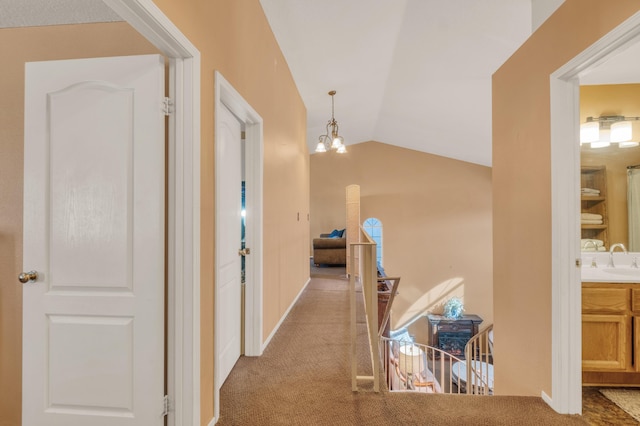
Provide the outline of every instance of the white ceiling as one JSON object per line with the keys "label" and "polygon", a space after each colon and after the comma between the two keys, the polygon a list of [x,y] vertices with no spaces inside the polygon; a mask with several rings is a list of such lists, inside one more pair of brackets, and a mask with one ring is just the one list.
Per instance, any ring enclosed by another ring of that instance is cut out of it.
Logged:
{"label": "white ceiling", "polygon": [[[331,113],[331,100],[326,92],[335,89],[335,116],[340,126],[340,133],[349,144],[373,140],[484,165],[491,165],[491,75],[529,36],[533,24],[534,29],[561,4],[563,0],[333,0],[260,0],[276,37],[288,63],[307,110],[309,149],[313,151]],[[0,28],[78,23],[117,21],[121,19],[100,0],[0,0]],[[611,84],[640,82],[640,42],[581,77],[581,84]]]}
{"label": "white ceiling", "polygon": [[347,144],[374,140],[485,165],[491,165],[491,75],[530,36],[532,23],[531,0],[348,0],[260,0],[307,108],[309,149],[313,152],[319,135],[323,133],[331,112],[329,90],[335,89],[335,117]]}
{"label": "white ceiling", "polygon": [[120,17],[100,0],[0,0],[0,28],[70,24],[122,21]]}

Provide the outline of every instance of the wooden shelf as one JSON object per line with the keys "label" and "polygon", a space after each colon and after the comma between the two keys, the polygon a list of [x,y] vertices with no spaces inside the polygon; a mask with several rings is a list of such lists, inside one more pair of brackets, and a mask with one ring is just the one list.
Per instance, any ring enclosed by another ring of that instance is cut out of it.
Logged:
{"label": "wooden shelf", "polygon": [[593,224],[582,224],[581,227],[583,229],[595,229],[593,230],[607,229],[608,226],[605,224],[599,224],[601,225]]}
{"label": "wooden shelf", "polygon": [[603,223],[598,225],[594,224],[581,224],[582,236],[583,239],[598,239],[603,241],[605,248],[609,248],[607,217],[607,205],[606,170],[605,166],[585,166],[581,168],[581,187],[597,189],[600,191],[600,195],[594,196],[581,194],[581,213],[587,213],[598,214],[602,216]]}

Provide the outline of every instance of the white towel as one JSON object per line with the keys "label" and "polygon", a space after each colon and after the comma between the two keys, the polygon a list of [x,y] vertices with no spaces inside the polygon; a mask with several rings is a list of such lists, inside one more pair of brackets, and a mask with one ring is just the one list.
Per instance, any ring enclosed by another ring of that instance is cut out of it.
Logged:
{"label": "white towel", "polygon": [[601,220],[597,220],[581,219],[581,224],[588,224],[599,225],[603,223],[603,221]]}
{"label": "white towel", "polygon": [[602,220],[603,218],[603,216],[599,214],[587,213],[581,213],[581,219],[592,220]]}
{"label": "white towel", "polygon": [[[581,239],[581,247],[583,247],[590,241],[598,247],[602,247],[605,245],[604,244],[603,240],[595,239]],[[589,244],[589,248],[593,248],[593,244]]]}
{"label": "white towel", "polygon": [[601,252],[606,252],[606,248],[604,247],[597,247],[597,251],[594,247],[590,246],[586,248],[581,248],[581,251],[586,252],[592,252],[596,251]]}
{"label": "white towel", "polygon": [[596,196],[600,194],[600,190],[592,188],[581,188],[581,193],[584,195],[592,195]]}

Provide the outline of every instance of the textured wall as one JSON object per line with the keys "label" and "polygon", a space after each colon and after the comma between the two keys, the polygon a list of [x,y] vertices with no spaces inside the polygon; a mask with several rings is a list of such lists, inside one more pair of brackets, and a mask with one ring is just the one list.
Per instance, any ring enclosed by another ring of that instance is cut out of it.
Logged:
{"label": "textured wall", "polygon": [[16,278],[22,269],[23,164],[24,114],[24,62],[77,58],[157,53],[156,49],[125,23],[71,25],[0,30],[0,52],[3,58],[3,77],[0,81],[0,91],[3,95],[0,99],[0,185],[0,392],[0,426],[14,426],[20,424],[21,410],[22,309],[22,286]]}
{"label": "textured wall", "polygon": [[[315,154],[311,155],[311,233],[313,237],[337,228],[342,229],[345,223],[345,186],[352,184],[360,184],[361,198],[361,221],[373,216],[383,222],[383,259],[385,270],[388,276],[401,276],[400,293],[394,302],[392,328],[425,310],[440,312],[442,303],[454,295],[464,297],[467,312],[480,315],[487,325],[493,323],[492,290],[491,168],[376,142],[368,142],[349,146],[347,154],[339,155],[335,153]],[[425,321],[417,323],[412,332],[426,344]]]}
{"label": "textured wall", "polygon": [[306,143],[306,110],[288,68],[258,0],[156,0],[155,3],[201,52],[201,260],[201,422],[206,426],[213,416],[213,358],[214,296],[214,238],[215,234],[214,213],[214,71],[218,70],[225,77],[264,120],[264,277],[263,302],[264,322],[263,335],[267,339],[309,277],[308,247],[309,243],[309,155]]}
{"label": "textured wall", "polygon": [[[626,0],[607,2],[596,0],[567,0],[558,9],[493,76],[493,227],[495,344],[494,353],[496,362],[495,379],[497,393],[540,396],[542,391],[551,396],[552,369],[551,348],[552,306],[551,283],[552,266],[550,120],[550,75],[555,71],[640,9],[638,1]],[[526,361],[527,368],[521,368]]]}
{"label": "textured wall", "polygon": [[[258,0],[157,0],[156,4],[189,39],[201,53],[201,284],[201,423],[206,426],[213,418],[214,368],[213,354],[214,302],[214,175],[214,71],[218,70],[240,93],[264,120],[264,321],[263,336],[269,336],[309,277],[308,249],[309,245],[309,155],[306,143],[306,110],[262,10]],[[13,421],[19,413],[20,360],[20,331],[17,327],[21,317],[21,290],[15,279],[21,268],[22,145],[23,73],[24,61],[144,53],[155,50],[124,22],[95,26],[70,26],[0,30],[0,50],[6,58],[2,84],[3,89],[2,140],[0,160],[2,177],[0,238],[2,254],[1,324],[2,362],[0,368],[2,390],[10,389],[10,394],[1,401],[0,424],[16,425],[19,421]],[[5,337],[9,339],[7,344],[16,344],[17,349],[5,349]]]}

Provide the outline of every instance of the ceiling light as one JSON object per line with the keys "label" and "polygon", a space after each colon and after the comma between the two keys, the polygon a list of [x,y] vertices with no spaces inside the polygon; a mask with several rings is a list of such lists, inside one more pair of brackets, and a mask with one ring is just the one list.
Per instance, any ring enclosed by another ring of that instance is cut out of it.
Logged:
{"label": "ceiling light", "polygon": [[326,134],[319,136],[319,140],[315,152],[319,153],[326,152],[330,149],[334,150],[338,153],[342,154],[347,152],[344,144],[344,140],[338,133],[338,124],[334,117],[334,96],[337,92],[333,90],[327,93],[331,96],[332,110],[331,118],[326,125]]}
{"label": "ceiling light", "polygon": [[629,121],[620,121],[615,123],[611,124],[611,132],[610,136],[611,138],[611,142],[624,142],[632,140],[632,123]]}
{"label": "ceiling light", "polygon": [[586,143],[595,142],[599,140],[599,130],[600,124],[595,121],[591,121],[593,122],[588,122],[581,124],[580,129],[580,144]]}
{"label": "ceiling light", "polygon": [[610,116],[602,116],[600,117],[587,117],[586,122],[580,125],[580,144],[590,143],[591,148],[601,148],[609,146],[612,143],[617,143],[619,147],[626,148],[634,146],[638,146],[638,143],[632,141],[632,121],[639,121],[640,117]]}
{"label": "ceiling light", "polygon": [[610,146],[611,142],[610,138],[611,130],[609,129],[604,129],[599,132],[599,136],[600,134],[599,140],[590,143],[591,148],[602,148]]}

